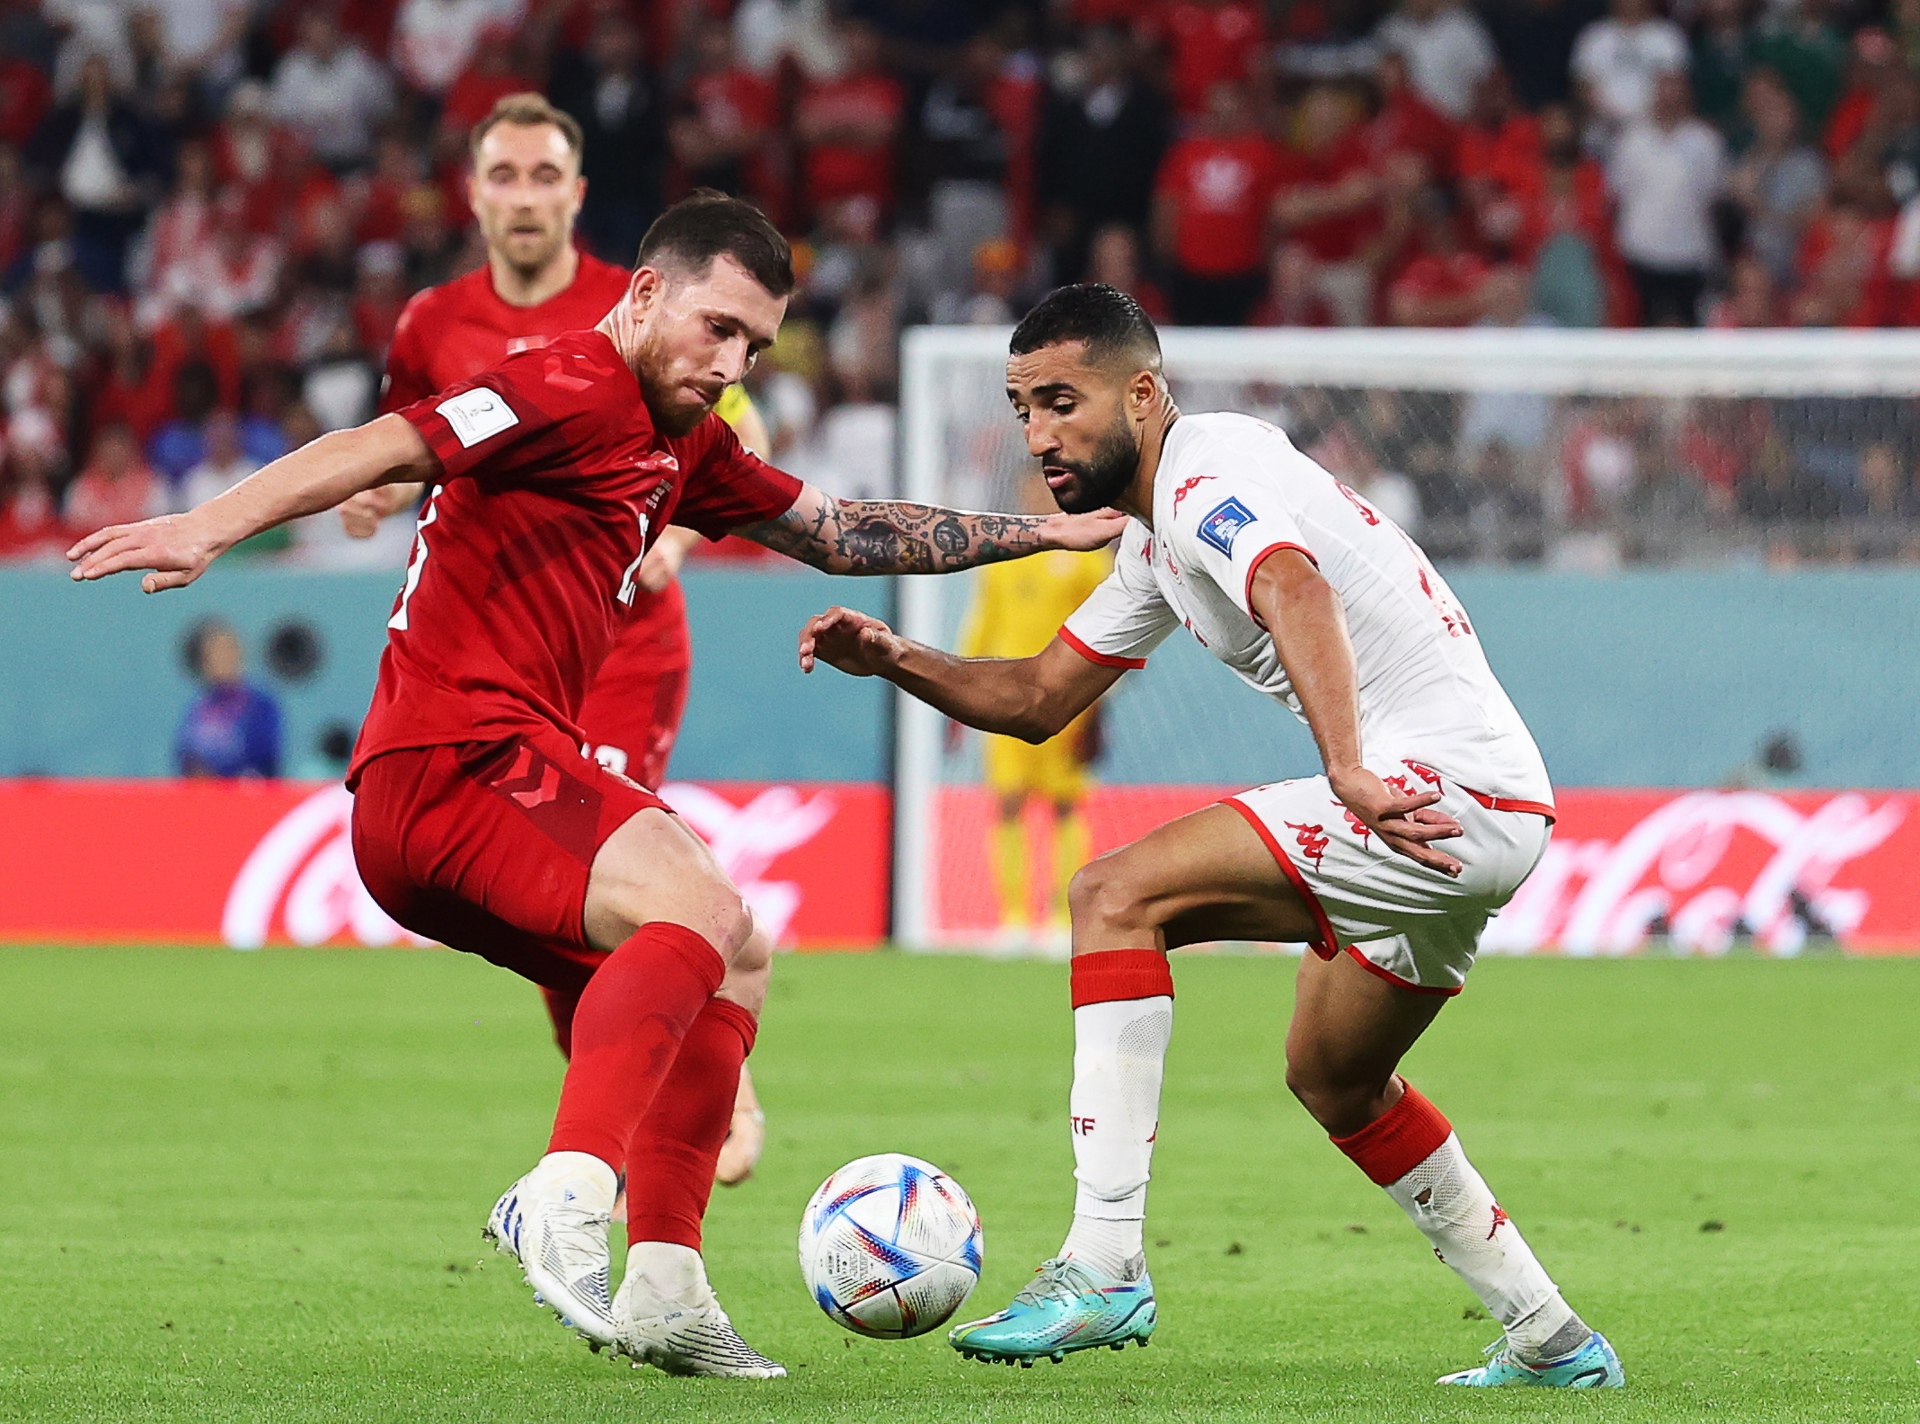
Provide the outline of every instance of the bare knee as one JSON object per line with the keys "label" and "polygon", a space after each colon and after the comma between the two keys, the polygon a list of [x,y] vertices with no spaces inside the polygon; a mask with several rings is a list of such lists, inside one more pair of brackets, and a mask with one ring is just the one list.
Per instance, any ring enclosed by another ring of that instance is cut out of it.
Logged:
{"label": "bare knee", "polygon": [[756,926],[751,931],[738,953],[733,957],[718,993],[719,997],[727,999],[745,1008],[757,1018],[762,1011],[770,981],[773,947],[767,935]]}
{"label": "bare knee", "polygon": [[594,862],[589,883],[584,927],[588,938],[598,948],[613,950],[645,923],[660,922],[679,923],[706,938],[729,966],[741,955],[752,933],[752,917],[743,899],[702,842],[677,821],[660,813],[643,813],[609,839]]}
{"label": "bare knee", "polygon": [[1112,943],[1130,942],[1135,947],[1151,947],[1157,942],[1152,938],[1159,926],[1154,923],[1150,898],[1143,894],[1124,857],[1110,854],[1093,860],[1076,872],[1069,883],[1068,900],[1077,945],[1084,941],[1104,947]]}
{"label": "bare knee", "polygon": [[1293,1051],[1290,1047],[1286,1072],[1286,1085],[1320,1126],[1334,1137],[1345,1137],[1359,1131],[1384,1113],[1397,1086],[1394,1075],[1362,1071],[1314,1055]]}

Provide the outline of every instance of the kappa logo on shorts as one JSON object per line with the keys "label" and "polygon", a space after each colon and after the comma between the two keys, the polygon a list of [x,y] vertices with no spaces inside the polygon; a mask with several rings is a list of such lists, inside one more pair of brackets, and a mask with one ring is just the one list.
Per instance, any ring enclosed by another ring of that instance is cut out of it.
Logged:
{"label": "kappa logo on shorts", "polygon": [[1202,520],[1198,532],[1201,539],[1230,557],[1235,539],[1244,528],[1256,521],[1253,513],[1236,498],[1229,498],[1209,512]]}
{"label": "kappa logo on shorts", "polygon": [[499,394],[485,387],[476,387],[437,404],[435,410],[447,421],[463,448],[470,448],[518,424],[520,419]]}
{"label": "kappa logo on shorts", "polygon": [[1318,870],[1331,839],[1326,835],[1322,824],[1285,822],[1286,827],[1296,832],[1296,841],[1305,856]]}

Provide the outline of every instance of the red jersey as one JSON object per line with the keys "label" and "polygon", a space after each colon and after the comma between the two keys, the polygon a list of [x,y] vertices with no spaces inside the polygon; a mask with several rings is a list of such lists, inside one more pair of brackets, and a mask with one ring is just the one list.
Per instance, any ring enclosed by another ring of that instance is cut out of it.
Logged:
{"label": "red jersey", "polygon": [[1151,28],[1166,46],[1173,98],[1178,111],[1187,116],[1202,112],[1208,88],[1216,82],[1241,82],[1250,77],[1253,61],[1262,51],[1265,39],[1264,7],[1242,0],[1229,0],[1225,3],[1196,3],[1190,0],[1149,11]]}
{"label": "red jersey", "polygon": [[399,412],[418,429],[442,467],[420,519],[420,531],[392,617],[375,693],[349,771],[349,787],[370,759],[392,750],[490,740],[558,727],[579,745],[578,711],[610,648],[630,623],[640,563],[659,529],[675,521],[713,538],[786,512],[800,493],[801,483],[747,453],[726,423],[711,414],[683,438],[665,435],[654,426],[637,380],[607,335],[585,329],[566,333]]}
{"label": "red jersey", "polygon": [[476,375],[519,351],[540,347],[563,332],[593,328],[624,295],[630,274],[625,270],[581,252],[575,278],[565,289],[536,306],[514,306],[497,295],[487,266],[416,295],[407,304],[394,331],[380,411],[387,414]]}
{"label": "red jersey", "polygon": [[895,140],[907,101],[904,87],[888,74],[866,73],[828,81],[811,82],[802,90],[796,105],[796,118],[804,117],[820,124],[880,122],[888,128],[889,138],[868,147],[847,141],[827,141],[807,148],[802,159],[806,201],[815,211],[828,204],[855,197],[868,197],[883,211],[892,204]]}
{"label": "red jersey", "polygon": [[1267,210],[1275,187],[1277,147],[1259,134],[1245,133],[1232,136],[1197,135],[1177,142],[1164,158],[1157,180],[1158,191],[1172,203],[1175,212],[1173,242],[1175,262],[1188,273],[1209,277],[1240,275],[1261,267]]}
{"label": "red jersey", "polygon": [[[1280,149],[1276,187],[1281,191],[1297,186],[1335,186],[1372,166],[1365,132],[1355,127],[1317,154],[1288,146]],[[1344,262],[1354,259],[1379,228],[1379,213],[1371,207],[1342,216],[1323,218],[1295,229],[1288,237],[1302,244],[1323,262]]]}

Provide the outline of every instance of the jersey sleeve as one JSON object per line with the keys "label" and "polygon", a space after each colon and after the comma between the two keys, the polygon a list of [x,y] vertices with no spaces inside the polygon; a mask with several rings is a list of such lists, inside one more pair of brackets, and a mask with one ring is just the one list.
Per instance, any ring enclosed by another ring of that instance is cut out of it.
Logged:
{"label": "jersey sleeve", "polygon": [[426,373],[419,316],[422,293],[413,298],[403,310],[394,331],[381,390],[378,412],[383,415],[395,412],[434,393]]}
{"label": "jersey sleeve", "polygon": [[[401,408],[397,413],[416,427],[439,462],[446,480],[478,474],[518,486],[578,479],[573,463],[562,457],[568,449],[582,447],[619,417],[620,384],[614,379],[617,369],[581,352],[541,348],[518,353],[469,380],[459,382]],[[537,447],[540,458],[513,460],[515,454]]]}
{"label": "jersey sleeve", "polygon": [[1131,522],[1112,570],[1060,629],[1059,637],[1083,657],[1102,666],[1135,669],[1144,667],[1149,654],[1179,623],[1179,619],[1161,595],[1146,556],[1148,536],[1143,525]]}
{"label": "jersey sleeve", "polygon": [[1294,549],[1319,565],[1296,516],[1272,483],[1226,474],[1198,480],[1177,507],[1170,535],[1175,556],[1190,570],[1202,572],[1256,623],[1262,622],[1249,600],[1254,573],[1267,556],[1281,549]]}
{"label": "jersey sleeve", "polygon": [[745,526],[780,517],[793,506],[803,487],[800,480],[772,466],[745,449],[728,423],[712,414],[700,425],[689,445],[682,496],[670,520],[716,541]]}

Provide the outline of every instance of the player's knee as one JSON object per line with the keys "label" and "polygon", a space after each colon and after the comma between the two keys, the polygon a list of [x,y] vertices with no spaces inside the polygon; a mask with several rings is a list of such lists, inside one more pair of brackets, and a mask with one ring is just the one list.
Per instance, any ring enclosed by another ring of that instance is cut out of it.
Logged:
{"label": "player's knee", "polygon": [[736,888],[723,880],[713,888],[713,903],[709,913],[715,947],[731,968],[747,955],[754,940],[752,915]]}
{"label": "player's knee", "polygon": [[1378,1105],[1384,1084],[1343,1072],[1338,1065],[1290,1052],[1285,1077],[1289,1090],[1322,1128],[1335,1137],[1346,1136],[1358,1131],[1379,1116]]}
{"label": "player's knee", "polygon": [[1075,926],[1087,928],[1101,926],[1121,930],[1151,931],[1149,897],[1143,894],[1138,878],[1131,874],[1123,857],[1110,855],[1092,860],[1073,875],[1068,888],[1069,909]]}
{"label": "player's knee", "polygon": [[755,928],[731,962],[719,991],[719,996],[739,1004],[757,1017],[763,1008],[769,983],[773,955],[771,942],[766,935]]}

